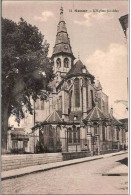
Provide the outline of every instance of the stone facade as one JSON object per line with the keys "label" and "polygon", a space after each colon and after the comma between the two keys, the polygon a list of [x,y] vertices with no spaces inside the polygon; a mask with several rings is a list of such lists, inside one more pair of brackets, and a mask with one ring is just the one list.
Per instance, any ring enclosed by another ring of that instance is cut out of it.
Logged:
{"label": "stone facade", "polygon": [[[102,87],[99,81],[95,82],[95,77],[91,74],[89,72],[86,66],[79,59],[75,64],[74,62],[75,58],[73,54],[72,49],[70,44],[70,40],[67,31],[66,24],[63,17],[63,7],[60,10],[60,20],[57,27],[57,32],[55,45],[53,49],[53,53],[51,58],[54,64],[53,68],[55,76],[54,80],[50,84],[52,91],[47,97],[46,101],[40,101],[39,99],[33,104],[34,108],[34,116],[28,116],[26,121],[32,121],[32,127],[35,125],[33,129],[33,133],[38,132],[39,140],[38,138],[39,143],[43,148],[43,152],[55,152],[59,151],[63,152],[86,151],[91,151],[93,155],[96,151],[99,155],[100,151],[106,150],[113,149],[113,144],[117,145],[116,149],[118,149],[119,141],[122,146],[124,143],[124,135],[121,123],[117,122],[109,116],[108,100],[108,96],[102,91]],[[119,134],[115,133],[115,129],[119,126]],[[32,118],[31,120],[28,118]]]}

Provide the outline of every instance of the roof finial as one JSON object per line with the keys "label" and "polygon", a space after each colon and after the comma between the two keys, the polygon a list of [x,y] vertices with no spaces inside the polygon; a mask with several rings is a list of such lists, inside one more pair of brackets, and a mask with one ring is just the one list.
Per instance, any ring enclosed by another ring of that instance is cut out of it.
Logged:
{"label": "roof finial", "polygon": [[80,60],[80,55],[78,51],[78,60]]}
{"label": "roof finial", "polygon": [[61,6],[60,10],[60,14],[63,14],[63,7]]}
{"label": "roof finial", "polygon": [[63,7],[61,5],[60,12],[60,21],[64,21],[63,16]]}

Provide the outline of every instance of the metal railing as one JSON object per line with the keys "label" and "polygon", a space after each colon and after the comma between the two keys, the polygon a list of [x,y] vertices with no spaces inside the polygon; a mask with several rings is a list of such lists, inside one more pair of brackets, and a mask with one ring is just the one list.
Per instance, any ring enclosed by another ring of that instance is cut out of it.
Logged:
{"label": "metal railing", "polygon": [[[41,153],[46,153],[65,152],[73,152],[86,151],[90,151],[89,142],[87,139],[79,139],[75,138],[75,139],[63,138],[56,135],[50,136],[52,135],[46,135],[40,136],[32,134],[27,134],[29,135],[10,135],[10,137],[8,137],[7,145],[7,149],[6,151],[4,150],[1,151],[2,154],[21,154],[36,153],[34,154]],[[100,151],[107,152],[113,150],[117,150],[121,149],[119,143],[119,141],[100,141],[99,146]],[[97,140],[91,142],[93,146],[92,149],[93,150],[93,154],[97,154],[98,152],[98,145]]]}
{"label": "metal railing", "polygon": [[49,136],[47,135],[41,136],[30,134],[26,135],[10,135],[10,137],[7,142],[7,149],[6,151],[4,150],[1,151],[2,155],[5,154],[21,154],[42,153],[46,153],[65,152],[70,152],[87,151],[89,150],[88,145],[89,145],[87,139],[76,139],[75,137],[75,140],[69,140],[69,138],[63,138],[56,136]]}

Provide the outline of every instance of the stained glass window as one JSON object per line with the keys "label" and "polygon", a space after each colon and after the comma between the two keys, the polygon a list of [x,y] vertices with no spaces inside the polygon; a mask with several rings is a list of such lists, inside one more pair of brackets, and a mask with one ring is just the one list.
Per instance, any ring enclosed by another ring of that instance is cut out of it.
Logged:
{"label": "stained glass window", "polygon": [[74,81],[74,89],[75,101],[75,105],[76,107],[80,107],[80,83],[78,78],[77,77]]}

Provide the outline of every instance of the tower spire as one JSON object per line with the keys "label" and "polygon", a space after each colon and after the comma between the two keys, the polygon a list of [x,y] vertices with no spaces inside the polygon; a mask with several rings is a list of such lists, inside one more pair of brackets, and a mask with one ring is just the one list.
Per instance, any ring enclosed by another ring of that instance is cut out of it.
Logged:
{"label": "tower spire", "polygon": [[67,31],[66,24],[64,20],[63,13],[63,8],[61,5],[60,12],[60,20],[57,27],[57,33],[56,38],[55,45],[53,49],[53,53],[52,56],[57,55],[61,53],[63,53],[69,56],[69,55],[73,58],[71,59],[75,59],[74,54],[73,56],[72,49],[70,43],[70,39],[69,39]]}

